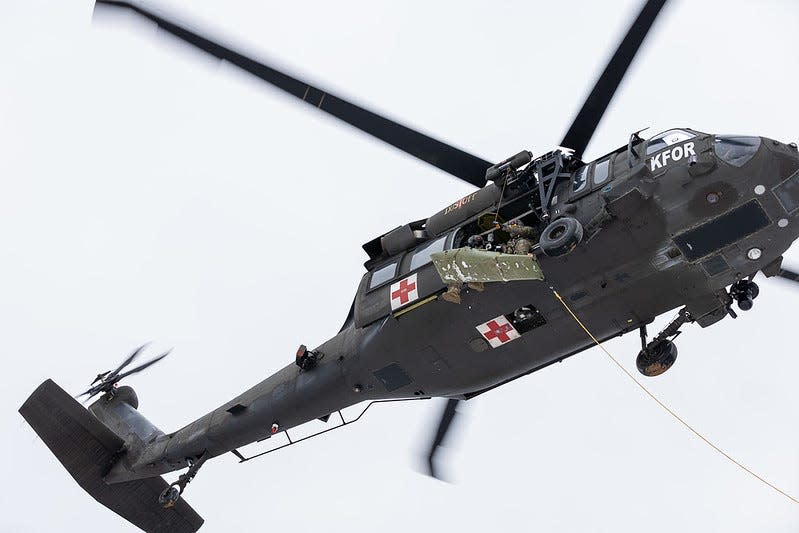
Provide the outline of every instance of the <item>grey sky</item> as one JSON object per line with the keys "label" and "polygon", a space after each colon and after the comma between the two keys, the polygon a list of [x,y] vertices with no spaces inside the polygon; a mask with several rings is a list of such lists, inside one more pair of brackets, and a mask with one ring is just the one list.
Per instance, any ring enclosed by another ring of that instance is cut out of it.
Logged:
{"label": "grey sky", "polygon": [[[15,411],[46,376],[74,393],[142,342],[176,349],[166,361],[130,381],[140,396],[142,413],[167,432],[184,425],[286,364],[299,343],[317,345],[339,330],[363,270],[361,244],[401,223],[426,217],[469,191],[470,187],[314,112],[228,66],[219,66],[130,17],[92,20],[90,1],[0,0],[0,346],[5,372],[0,389],[2,409],[0,532],[134,530],[81,491]],[[614,368],[599,350],[592,350],[469,402],[447,453],[451,485],[418,475],[418,457],[441,405],[435,401],[377,407],[353,427],[241,466],[228,456],[208,463],[189,489],[187,499],[207,521],[202,531],[459,531],[647,532],[700,531],[795,533],[799,528],[799,508],[734,467],[676,423]],[[525,148],[544,153],[556,145],[640,1],[596,2],[274,2],[197,0],[158,3],[188,22],[487,159],[498,160]],[[585,154],[594,158],[626,142],[630,132],[650,125],[652,134],[677,125],[713,132],[759,134],[790,142],[798,137],[797,75],[799,3],[726,1],[670,1]],[[793,495],[799,495],[799,362],[794,345],[799,287],[764,279],[754,311],[704,330],[692,325],[679,339],[680,359],[668,374],[645,382],[657,395],[728,452]],[[633,336],[607,343],[609,350],[633,370],[639,340]],[[785,262],[799,267],[799,251],[790,252]]]}

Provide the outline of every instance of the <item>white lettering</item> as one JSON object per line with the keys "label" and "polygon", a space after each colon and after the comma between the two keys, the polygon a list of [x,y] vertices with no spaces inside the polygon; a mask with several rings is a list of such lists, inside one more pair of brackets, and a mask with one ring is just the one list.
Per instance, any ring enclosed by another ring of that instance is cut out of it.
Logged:
{"label": "white lettering", "polygon": [[661,154],[658,154],[650,160],[651,166],[651,170],[653,171],[662,167],[663,165],[660,161],[659,159]]}
{"label": "white lettering", "polygon": [[676,162],[686,157],[695,156],[694,144],[693,142],[689,142],[658,154],[650,159],[650,168],[652,172],[663,167],[668,164],[669,160]]}

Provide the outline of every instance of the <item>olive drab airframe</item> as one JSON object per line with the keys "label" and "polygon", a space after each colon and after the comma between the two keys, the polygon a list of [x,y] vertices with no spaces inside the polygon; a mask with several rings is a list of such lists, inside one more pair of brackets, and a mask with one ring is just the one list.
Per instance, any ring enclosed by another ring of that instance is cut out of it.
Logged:
{"label": "olive drab airframe", "polygon": [[[362,402],[440,397],[449,399],[428,455],[430,474],[435,475],[434,455],[455,415],[456,402],[468,399],[585,350],[594,344],[575,317],[600,341],[638,330],[643,341],[636,365],[648,377],[667,371],[677,359],[674,338],[687,323],[706,327],[751,307],[760,289],[751,279],[758,273],[797,280],[799,276],[781,268],[782,255],[799,235],[799,156],[796,145],[756,136],[709,134],[681,127],[645,139],[635,132],[617,149],[589,163],[580,159],[618,85],[666,0],[647,0],[558,147],[537,157],[526,150],[495,164],[423,134],[211,40],[135,2],[108,0],[97,2],[130,9],[206,53],[233,64],[303,102],[480,188],[428,217],[398,227],[366,243],[366,269],[343,327],[335,336],[312,350],[302,345],[283,369],[179,430],[166,433],[142,416],[134,390],[117,384],[126,376],[144,369],[163,356],[123,372],[143,350],[137,350],[115,370],[100,374],[82,396],[96,399],[86,410],[50,379],[39,385],[19,411],[84,490],[105,506],[146,531],[192,532],[204,522],[180,495],[207,460],[229,452],[246,462],[239,447],[284,433],[292,446],[288,429],[338,412],[342,426],[348,424],[340,409]],[[646,327],[657,315],[679,308],[678,317],[650,341]],[[160,475],[186,468],[178,480],[169,485]]]}

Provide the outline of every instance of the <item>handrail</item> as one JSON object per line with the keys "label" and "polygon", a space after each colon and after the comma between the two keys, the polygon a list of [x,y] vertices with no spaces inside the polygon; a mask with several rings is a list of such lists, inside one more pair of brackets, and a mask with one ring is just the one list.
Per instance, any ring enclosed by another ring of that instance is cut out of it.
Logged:
{"label": "handrail", "polygon": [[340,409],[336,411],[341,420],[341,424],[318,432],[296,440],[292,440],[287,430],[283,431],[288,439],[288,443],[272,449],[264,451],[248,457],[243,456],[236,448],[231,452],[239,458],[239,463],[243,463],[293,445],[343,427],[359,421],[369,408],[373,405],[379,403],[385,403],[409,401],[427,400],[431,397],[417,397],[415,398],[385,399],[371,401],[361,412],[357,417],[350,421],[346,421]]}

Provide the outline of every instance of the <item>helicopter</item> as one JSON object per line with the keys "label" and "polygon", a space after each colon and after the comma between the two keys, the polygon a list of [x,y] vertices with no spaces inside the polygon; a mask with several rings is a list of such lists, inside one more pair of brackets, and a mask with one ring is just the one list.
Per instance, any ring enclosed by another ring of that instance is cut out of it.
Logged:
{"label": "helicopter", "polygon": [[[126,434],[129,420],[137,421],[125,452],[103,476],[119,488],[190,464],[192,476],[207,458],[236,449],[240,444],[289,429],[303,421],[323,417],[348,404],[373,399],[438,396],[450,398],[440,434],[446,433],[455,401],[471,398],[494,387],[579,352],[593,345],[549,290],[553,286],[601,340],[643,328],[656,314],[685,305],[681,320],[707,326],[734,313],[733,301],[743,310],[751,307],[758,290],[749,277],[756,271],[790,277],[779,265],[779,257],[793,240],[793,177],[796,169],[795,147],[763,138],[723,137],[679,127],[647,140],[633,134],[626,145],[588,164],[578,160],[586,141],[583,123],[560,144],[572,150],[557,150],[536,158],[523,152],[496,165],[459,156],[436,158],[423,139],[405,146],[453,173],[485,185],[485,176],[494,177],[483,189],[451,204],[425,220],[403,226],[367,243],[367,269],[344,327],[337,337],[314,349],[299,348],[295,363],[200,421],[168,436],[145,424],[135,409],[137,402],[131,388],[116,388],[122,369],[99,376],[100,385],[87,393],[102,395],[89,411],[116,435]],[[463,248],[469,237],[479,235],[493,245],[515,229],[513,223],[534,235],[526,238],[545,278],[500,283],[486,280],[483,287],[463,287],[459,304],[440,298],[449,291],[434,264],[417,258]],[[677,356],[672,339],[682,324],[677,324],[641,347],[641,369],[650,375],[667,370]],[[324,110],[337,108],[336,98],[307,85],[301,97]],[[45,385],[32,400],[58,399],[51,408],[77,418],[51,384]],[[170,490],[164,499],[182,513],[185,509]],[[36,431],[51,418],[31,418]],[[137,451],[135,437],[154,437],[154,448],[143,438]],[[658,3],[649,2],[642,15],[651,16]],[[295,404],[302,399],[319,399],[319,405]],[[409,345],[409,331],[425,344]],[[620,233],[625,237],[625,247],[613,247]],[[108,434],[107,448],[122,446]],[[194,442],[187,438],[197,433],[207,442]],[[93,431],[98,427],[91,418],[83,422]],[[283,399],[267,406],[265,400],[279,396]],[[610,249],[613,258],[601,259]],[[285,383],[283,397],[276,391]],[[213,440],[219,447],[203,446]],[[171,23],[158,20],[164,29]]]}

